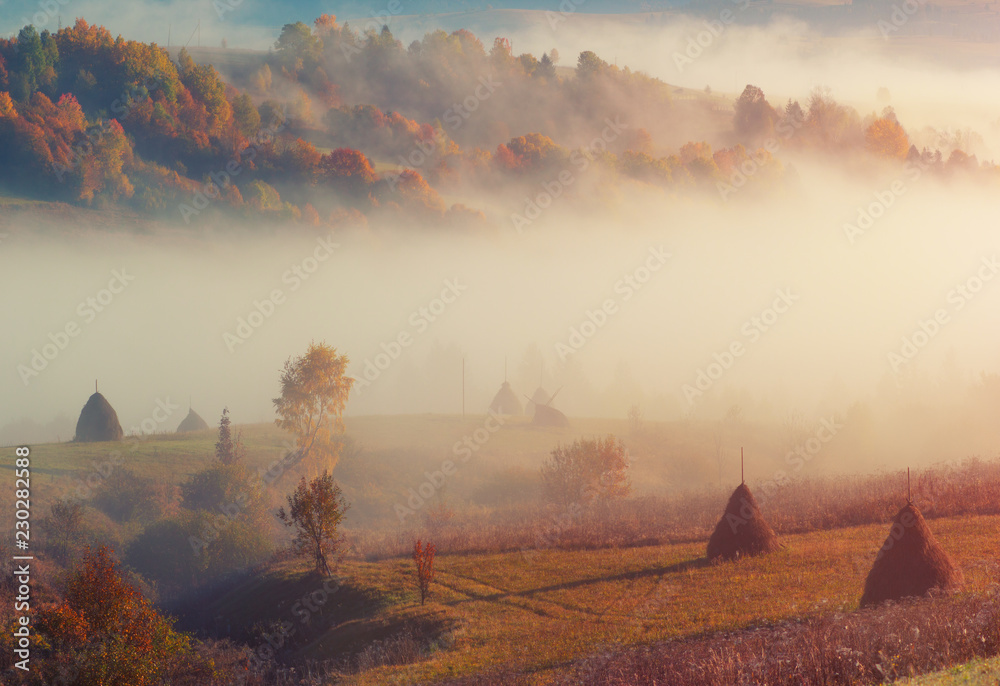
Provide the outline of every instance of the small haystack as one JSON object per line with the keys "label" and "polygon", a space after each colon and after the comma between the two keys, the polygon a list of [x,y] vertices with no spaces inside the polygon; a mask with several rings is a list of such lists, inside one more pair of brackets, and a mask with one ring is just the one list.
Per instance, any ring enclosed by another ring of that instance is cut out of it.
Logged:
{"label": "small haystack", "polygon": [[536,426],[555,427],[568,427],[570,423],[565,414],[549,405],[536,405],[534,415],[531,423]]}
{"label": "small haystack", "polygon": [[764,519],[755,498],[745,483],[741,483],[731,495],[723,515],[708,542],[707,556],[710,561],[727,560],[770,553],[781,548],[777,536]]}
{"label": "small haystack", "polygon": [[516,395],[507,381],[504,381],[501,388],[494,397],[489,407],[490,410],[498,414],[509,416],[520,416],[523,412],[522,406]]}
{"label": "small haystack", "polygon": [[182,433],[206,430],[210,428],[203,418],[190,407],[189,412],[176,429],[176,433]]}
{"label": "small haystack", "polygon": [[964,581],[963,573],[934,537],[919,510],[911,501],[896,514],[888,536],[878,554],[866,580],[863,595],[860,602],[861,607],[876,605],[884,601],[924,595],[933,590],[949,591],[960,588]]}
{"label": "small haystack", "polygon": [[82,410],[76,426],[76,434],[73,441],[82,442],[115,441],[121,440],[124,435],[116,412],[104,396],[97,391],[95,382],[95,392],[88,400]]}
{"label": "small haystack", "polygon": [[525,413],[530,416],[534,416],[536,407],[541,406],[546,406],[550,404],[554,396],[550,396],[540,385],[529,399],[525,407]]}

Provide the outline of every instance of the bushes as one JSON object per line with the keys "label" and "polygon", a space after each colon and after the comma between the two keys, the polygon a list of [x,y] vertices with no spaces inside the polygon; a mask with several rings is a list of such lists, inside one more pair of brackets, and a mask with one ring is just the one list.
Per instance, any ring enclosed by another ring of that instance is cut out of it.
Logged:
{"label": "bushes", "polygon": [[146,522],[155,521],[168,514],[174,507],[176,500],[176,488],[168,485],[159,483],[150,478],[140,476],[126,467],[119,467],[113,469],[96,490],[93,500],[93,506],[119,523],[135,520]]}
{"label": "bushes", "polygon": [[259,522],[200,510],[181,514],[158,522],[146,528],[129,546],[126,560],[131,567],[148,579],[164,586],[169,592],[185,586],[204,582],[253,565],[265,559],[273,550],[270,540]]}
{"label": "bushes", "polygon": [[174,631],[169,624],[125,577],[107,547],[86,550],[81,563],[71,574],[63,601],[43,607],[38,611],[38,631],[44,642],[34,655],[32,677],[48,684],[64,682],[84,686],[101,686],[105,684],[125,684],[143,686],[195,678],[208,679],[213,676],[211,665],[195,653],[187,636]]}
{"label": "bushes", "polygon": [[418,539],[414,544],[412,556],[416,567],[416,578],[422,606],[430,593],[430,585],[434,577],[434,571],[433,567],[436,548],[433,543],[428,543],[426,547],[422,546],[422,542]]}
{"label": "bushes", "polygon": [[589,440],[578,440],[568,447],[557,447],[542,468],[543,494],[546,500],[561,506],[598,500],[604,501],[623,498],[631,491],[627,473],[629,463],[628,452],[623,443],[611,434],[603,439]]}

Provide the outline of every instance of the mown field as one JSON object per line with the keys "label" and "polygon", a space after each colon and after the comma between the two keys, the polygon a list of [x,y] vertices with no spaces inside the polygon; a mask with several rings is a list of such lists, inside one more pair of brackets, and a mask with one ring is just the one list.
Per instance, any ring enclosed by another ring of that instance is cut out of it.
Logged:
{"label": "mown field", "polygon": [[[363,547],[347,548],[333,592],[300,561],[280,557],[239,578],[224,579],[189,597],[160,598],[183,628],[211,638],[230,638],[255,650],[272,642],[282,621],[297,630],[293,639],[278,641],[278,664],[314,665],[328,683],[367,684],[436,683],[501,670],[481,683],[559,683],[575,677],[580,660],[665,641],[711,636],[752,627],[793,625],[810,619],[854,616],[866,574],[898,503],[896,474],[787,485],[762,506],[774,523],[786,548],[771,556],[715,566],[704,562],[705,542],[730,489],[711,484],[717,472],[711,431],[697,425],[650,426],[633,433],[625,420],[575,420],[571,430],[543,430],[515,420],[484,442],[433,501],[455,509],[455,521],[435,524],[426,508],[401,525],[392,510],[434,465],[455,457],[454,445],[483,426],[483,417],[427,416],[348,418],[349,444],[334,471],[352,505],[345,523],[351,540],[371,536]],[[32,446],[33,505],[36,521],[55,498],[82,497],[101,486],[108,469],[126,468],[159,482],[178,485],[213,463],[215,429],[193,434],[144,436],[112,444],[53,444]],[[995,590],[1000,550],[997,464],[978,462],[916,476],[913,482],[937,538],[963,567],[967,582],[963,597],[979,597]],[[632,477],[659,495],[632,499],[622,512],[590,513],[564,529],[557,525],[560,513],[539,503],[538,466],[557,444],[610,432],[629,437],[638,455]],[[248,466],[264,470],[281,460],[288,437],[271,425],[241,426]],[[440,543],[431,599],[421,607],[406,547],[417,537]],[[670,474],[702,474],[703,490],[687,499],[669,492]],[[989,673],[989,664],[974,663],[912,684],[977,683],[949,680]],[[104,518],[102,528],[123,546],[142,529],[135,521],[114,525]],[[748,443],[764,453],[774,431],[749,425],[744,432]],[[269,500],[276,506],[293,487],[294,474],[267,487]],[[318,593],[323,597],[304,624],[300,603]],[[0,450],[0,474],[10,474],[14,449]],[[480,522],[511,535],[479,536]],[[769,471],[758,467],[749,482],[753,488]],[[684,471],[678,471],[671,456],[687,456]]]}
{"label": "mown field", "polygon": [[[412,664],[375,666],[360,672],[350,667],[335,670],[348,684],[432,683],[496,668],[527,674],[529,684],[545,684],[566,676],[569,662],[619,647],[856,611],[873,546],[883,540],[887,527],[874,525],[783,537],[786,549],[772,556],[719,565],[705,564],[703,543],[589,551],[543,550],[528,554],[440,555],[432,598],[421,608],[413,579],[412,562],[395,558],[374,563],[346,560],[339,570],[352,594],[380,599],[374,611],[338,624],[336,617],[326,618],[332,627],[286,655],[340,664],[346,646],[360,636],[383,641],[408,631],[417,636],[425,655]],[[264,581],[256,579],[230,589],[203,611],[231,615],[244,624],[259,620],[298,622],[290,601],[320,583],[296,563],[285,563],[270,571]],[[968,594],[985,593],[996,580],[1000,516],[939,519],[933,522],[934,533],[965,569]],[[393,651],[387,649],[369,660],[393,661]]]}

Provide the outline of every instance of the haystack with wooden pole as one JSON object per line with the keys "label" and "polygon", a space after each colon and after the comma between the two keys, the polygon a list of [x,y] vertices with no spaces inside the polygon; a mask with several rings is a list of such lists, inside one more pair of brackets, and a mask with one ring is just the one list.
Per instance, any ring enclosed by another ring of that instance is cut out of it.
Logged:
{"label": "haystack with wooden pole", "polygon": [[[710,561],[721,561],[765,554],[776,551],[781,547],[776,535],[764,518],[757,502],[744,479],[731,495],[724,512],[709,540],[707,548],[707,556]],[[741,448],[741,474],[743,457]]]}
{"label": "haystack with wooden pole", "polygon": [[524,410],[522,406],[507,380],[506,367],[506,360],[505,362],[505,376],[503,384],[493,399],[489,407],[491,411],[497,414],[508,416],[521,416]]}
{"label": "haystack with wooden pole", "polygon": [[81,442],[116,441],[123,439],[123,431],[116,412],[109,402],[97,389],[97,384],[95,380],[95,393],[91,395],[81,411],[76,427],[74,441]]}
{"label": "haystack with wooden pole", "polygon": [[183,433],[207,430],[210,428],[206,421],[196,412],[189,405],[189,412],[185,418],[181,422],[176,429],[176,433]]}
{"label": "haystack with wooden pole", "polygon": [[908,501],[895,516],[889,533],[878,553],[866,580],[860,607],[874,606],[886,601],[956,590],[964,584],[964,576],[961,570],[933,535],[920,511],[908,496]]}

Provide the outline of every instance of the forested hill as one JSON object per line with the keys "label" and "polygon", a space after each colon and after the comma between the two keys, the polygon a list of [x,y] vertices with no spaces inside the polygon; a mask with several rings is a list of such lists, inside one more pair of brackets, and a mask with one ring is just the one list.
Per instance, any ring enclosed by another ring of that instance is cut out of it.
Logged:
{"label": "forested hill", "polygon": [[739,98],[680,89],[587,52],[564,59],[554,49],[541,55],[512,53],[510,42],[501,36],[488,45],[467,30],[432,32],[405,47],[388,28],[360,34],[326,14],[311,24],[286,24],[271,53],[220,50],[202,53],[219,67],[180,51],[173,59],[166,49],[116,36],[81,19],[55,33],[24,27],[15,38],[0,40],[0,189],[6,194],[99,207],[116,206],[193,225],[223,212],[261,221],[284,220],[314,224],[365,223],[375,216],[440,225],[478,226],[530,214],[537,198],[574,195],[586,205],[615,203],[617,189],[627,185],[678,193],[706,192],[726,200],[735,188],[752,187],[762,192],[780,186],[784,169],[772,154],[780,147],[824,154],[865,154],[976,170],[978,161],[955,150],[948,161],[932,150],[917,152],[891,110],[864,116],[818,92],[803,106],[793,101],[774,108],[759,89],[749,85]]}

